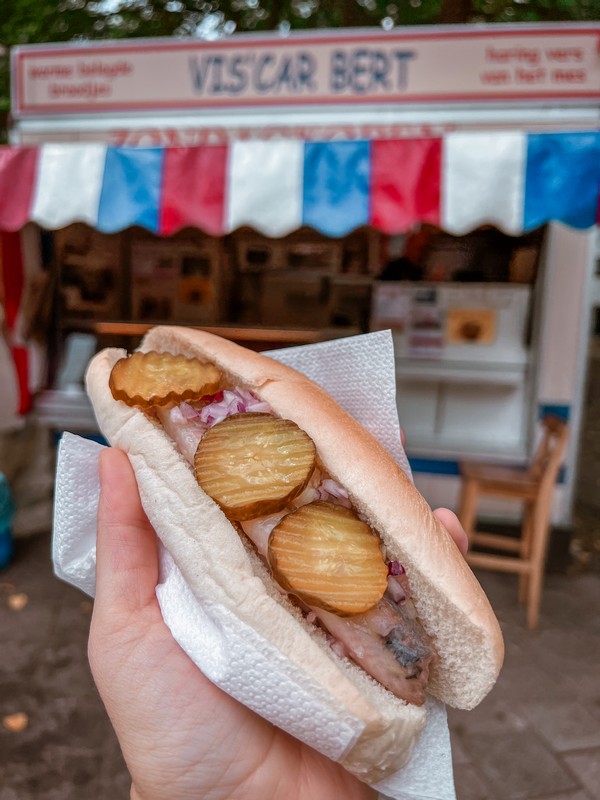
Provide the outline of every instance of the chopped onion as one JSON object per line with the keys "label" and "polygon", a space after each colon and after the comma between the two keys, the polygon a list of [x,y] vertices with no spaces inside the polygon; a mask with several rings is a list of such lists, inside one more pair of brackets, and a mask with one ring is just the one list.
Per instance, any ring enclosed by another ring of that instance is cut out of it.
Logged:
{"label": "chopped onion", "polygon": [[406,600],[406,594],[403,587],[400,582],[393,577],[394,576],[389,576],[387,586],[388,584],[388,591],[395,603],[399,604]]}
{"label": "chopped onion", "polygon": [[316,500],[321,499],[318,487],[315,487],[311,481],[307,486],[291,503],[290,506],[292,509],[296,509],[315,501]]}
{"label": "chopped onion", "polygon": [[260,554],[266,558],[268,550],[268,541],[272,530],[280,521],[286,512],[284,511],[278,513],[242,522],[240,524],[246,534],[254,544]]}
{"label": "chopped onion", "polygon": [[246,412],[273,413],[269,404],[260,400],[249,390],[237,389],[220,391],[214,395],[203,398],[204,405],[200,408],[196,408],[190,404],[185,402],[179,405],[180,412],[185,419],[203,428],[211,427],[221,421],[234,414]]}
{"label": "chopped onion", "polygon": [[322,488],[330,494],[330,496],[341,498],[348,499],[348,494],[346,490],[339,484],[331,478],[326,478],[322,484]]}
{"label": "chopped onion", "polygon": [[242,410],[255,413],[273,413],[271,406],[267,403],[259,399],[250,391],[242,389],[236,389],[235,391],[245,407]]}
{"label": "chopped onion", "polygon": [[318,488],[318,499],[333,502],[348,508],[352,507],[347,491],[339,484],[331,478],[325,478],[320,484]]}
{"label": "chopped onion", "polygon": [[199,411],[187,402],[183,402],[179,405],[178,409],[184,419],[188,420],[192,420],[199,417]]}
{"label": "chopped onion", "polygon": [[397,561],[389,561],[388,564],[388,575],[394,576],[405,575],[406,573],[405,569],[401,563]]}

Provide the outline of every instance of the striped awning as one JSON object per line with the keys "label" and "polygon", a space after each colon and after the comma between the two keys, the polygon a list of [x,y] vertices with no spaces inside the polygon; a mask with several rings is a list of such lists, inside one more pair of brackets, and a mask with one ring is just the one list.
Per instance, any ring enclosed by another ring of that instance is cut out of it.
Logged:
{"label": "striped awning", "polygon": [[600,131],[528,134],[520,131],[491,132],[455,132],[440,138],[390,140],[309,142],[297,140],[239,141],[230,145],[186,148],[117,148],[98,143],[47,144],[36,148],[0,148],[0,230],[15,231],[32,221],[49,230],[80,221],[108,234],[138,225],[164,237],[190,225],[218,237],[245,225],[277,238],[305,225],[335,238],[367,224],[387,233],[402,233],[419,222],[429,222],[458,235],[488,223],[510,234],[518,234],[554,220],[584,230],[598,220],[600,172]]}

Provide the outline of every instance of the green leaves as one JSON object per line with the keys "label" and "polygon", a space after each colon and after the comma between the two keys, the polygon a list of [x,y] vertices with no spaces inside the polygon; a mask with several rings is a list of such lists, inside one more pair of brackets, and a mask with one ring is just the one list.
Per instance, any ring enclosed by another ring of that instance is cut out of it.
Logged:
{"label": "green leaves", "polygon": [[597,21],[600,17],[600,0],[472,0],[473,15],[471,21],[500,22],[538,22],[561,21]]}
{"label": "green leaves", "polygon": [[543,20],[591,20],[600,18],[600,0],[344,0],[338,3],[330,3],[325,0],[58,0],[3,0],[0,4],[0,44],[11,46],[16,44],[90,39],[184,35],[195,35],[205,33],[231,33],[235,31],[367,26],[381,25],[385,28],[402,25],[444,22]]}

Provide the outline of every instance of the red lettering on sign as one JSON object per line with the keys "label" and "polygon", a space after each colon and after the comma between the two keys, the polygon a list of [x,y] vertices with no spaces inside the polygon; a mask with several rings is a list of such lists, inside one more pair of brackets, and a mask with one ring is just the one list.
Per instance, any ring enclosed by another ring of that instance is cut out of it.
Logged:
{"label": "red lettering on sign", "polygon": [[556,69],[552,71],[551,76],[552,81],[556,83],[584,83],[586,80],[586,71],[582,69]]}
{"label": "red lettering on sign", "polygon": [[571,61],[583,61],[584,57],[582,49],[577,47],[573,47],[571,48],[555,48],[546,50],[546,55],[549,60],[562,62]]}
{"label": "red lettering on sign", "polygon": [[497,70],[495,71],[488,71],[480,73],[480,78],[483,83],[496,85],[501,84],[505,84],[510,82],[510,74],[508,70]]}
{"label": "red lettering on sign", "polygon": [[29,69],[29,77],[33,79],[62,78],[70,78],[73,73],[73,68],[67,65],[56,64],[54,65],[38,67],[34,66]]}
{"label": "red lettering on sign", "polygon": [[486,60],[491,62],[504,64],[515,63],[526,63],[532,65],[538,65],[541,59],[541,53],[538,48],[524,47],[503,48],[495,47],[487,47],[485,53]]}
{"label": "red lettering on sign", "polygon": [[516,82],[531,84],[543,82],[546,76],[546,70],[543,68],[532,69],[518,68],[515,73]]}

